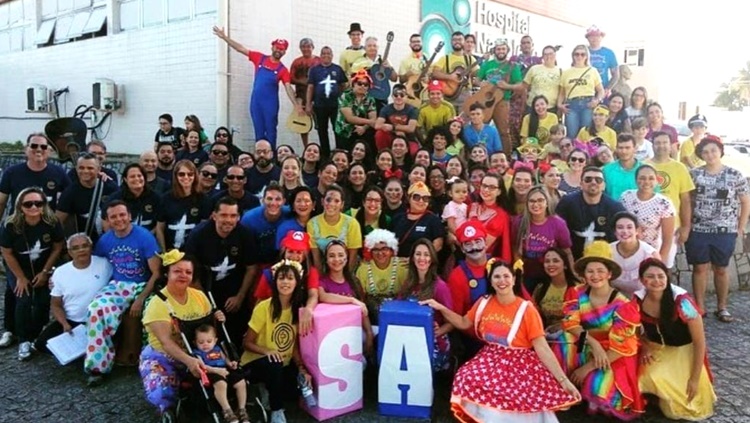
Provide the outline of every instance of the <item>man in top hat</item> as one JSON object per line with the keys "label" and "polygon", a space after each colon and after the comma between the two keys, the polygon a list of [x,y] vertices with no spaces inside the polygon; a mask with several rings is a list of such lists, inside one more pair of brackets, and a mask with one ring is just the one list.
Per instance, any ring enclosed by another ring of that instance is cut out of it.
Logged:
{"label": "man in top hat", "polygon": [[697,114],[688,119],[688,127],[692,133],[690,137],[683,141],[680,150],[680,160],[690,169],[696,168],[705,165],[705,163],[696,153],[696,147],[706,134],[707,130],[707,118],[701,114]]}
{"label": "man in top hat", "polygon": [[443,87],[443,82],[438,80],[431,80],[427,88],[429,95],[429,101],[420,107],[417,122],[418,127],[421,133],[423,139],[430,130],[437,126],[445,126],[449,124],[450,120],[456,116],[456,112],[452,104],[444,100],[442,91]]}
{"label": "man in top hat", "polygon": [[359,59],[360,57],[364,56],[364,47],[362,44],[362,36],[365,34],[361,27],[360,23],[355,22],[350,24],[350,28],[347,33],[349,36],[351,43],[340,55],[339,63],[341,67],[345,72],[345,73],[349,78],[351,67],[355,60]]}
{"label": "man in top hat", "polygon": [[250,113],[254,128],[256,139],[267,139],[275,150],[276,143],[279,106],[278,87],[279,81],[283,84],[289,99],[298,114],[304,114],[304,108],[296,102],[295,93],[291,85],[291,79],[289,71],[280,61],[288,49],[289,43],[283,39],[276,39],[271,43],[272,49],[271,55],[265,55],[259,52],[250,50],[243,45],[227,36],[223,28],[214,26],[213,30],[214,34],[227,43],[230,47],[247,57],[255,65],[255,72],[252,95],[250,102]]}
{"label": "man in top hat", "polygon": [[600,75],[603,86],[606,92],[606,96],[610,95],[614,86],[617,85],[619,78],[619,69],[617,59],[615,54],[611,49],[601,46],[602,39],[606,34],[595,26],[591,26],[586,33],[586,37],[589,43],[589,57],[590,65],[594,67]]}

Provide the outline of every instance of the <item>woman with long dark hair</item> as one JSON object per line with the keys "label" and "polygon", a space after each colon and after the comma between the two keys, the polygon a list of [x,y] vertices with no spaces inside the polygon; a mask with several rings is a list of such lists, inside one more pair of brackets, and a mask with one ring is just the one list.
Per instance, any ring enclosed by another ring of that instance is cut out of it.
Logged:
{"label": "woman with long dark hair", "polygon": [[607,126],[613,129],[618,135],[622,133],[632,133],[631,122],[625,107],[625,99],[623,95],[619,93],[613,93],[608,100],[608,105],[610,113],[609,117],[607,121]]}
{"label": "woman with long dark hair", "polygon": [[301,159],[303,164],[302,169],[302,176],[306,186],[315,187],[318,185],[318,175],[321,158],[320,146],[318,144],[310,143],[303,151]]}
{"label": "woman with long dark hair", "polygon": [[363,240],[371,232],[375,229],[390,229],[391,217],[385,213],[383,208],[386,203],[386,199],[384,191],[377,186],[372,185],[364,189],[362,206],[358,208],[354,217],[359,223],[362,230]]}
{"label": "woman with long dark hair", "polygon": [[563,303],[568,289],[576,286],[577,279],[572,269],[568,254],[563,248],[551,247],[543,254],[543,270],[547,278],[533,290],[532,297],[539,310],[547,334],[555,334],[561,330],[561,323],[564,316]]}
{"label": "woman with long dark hair", "polygon": [[348,208],[355,209],[359,209],[363,207],[363,202],[365,194],[365,188],[367,180],[365,165],[359,162],[354,162],[348,167],[346,174],[346,178],[344,186],[346,191],[346,201]]}
{"label": "woman with long dark hair", "polygon": [[174,165],[171,191],[162,196],[160,209],[157,219],[155,234],[162,251],[168,251],[174,248],[180,249],[184,244],[193,228],[202,221],[209,218],[211,211],[210,200],[199,191],[199,184],[197,174],[197,169],[193,163],[187,160],[183,160]]}
{"label": "woman with long dark hair", "polygon": [[[161,198],[146,183],[146,177],[144,169],[138,163],[131,163],[126,166],[122,173],[122,184],[119,191],[116,192],[109,197],[109,202],[117,200],[121,200],[125,202],[131,215],[133,224],[143,227],[150,231],[154,232],[157,224],[159,212],[161,209]],[[105,232],[110,228],[105,218],[103,222],[103,227]]]}
{"label": "woman with long dark hair", "polygon": [[479,191],[480,201],[471,204],[469,210],[469,219],[476,219],[481,222],[487,234],[486,243],[487,253],[494,257],[498,257],[509,263],[512,257],[511,246],[510,216],[504,205],[507,199],[504,182],[501,177],[493,173],[488,173],[483,177]]}
{"label": "woman with long dark hair", "polygon": [[534,97],[531,104],[532,106],[531,112],[523,117],[520,133],[522,143],[528,137],[534,137],[538,139],[541,146],[543,146],[549,142],[550,130],[553,126],[559,123],[558,116],[548,110],[549,105],[547,97],[541,95]]}
{"label": "woman with long dark hair", "polygon": [[201,140],[199,130],[192,129],[185,131],[185,139],[184,148],[179,150],[176,155],[176,161],[185,160],[191,161],[194,165],[199,166],[203,163],[208,161],[209,159],[207,152],[202,149],[203,143]]}
{"label": "woman with long dark hair", "polygon": [[646,118],[647,116],[646,108],[649,103],[647,91],[645,87],[639,86],[634,89],[631,94],[628,105],[626,108],[626,112],[631,121],[639,117]]}

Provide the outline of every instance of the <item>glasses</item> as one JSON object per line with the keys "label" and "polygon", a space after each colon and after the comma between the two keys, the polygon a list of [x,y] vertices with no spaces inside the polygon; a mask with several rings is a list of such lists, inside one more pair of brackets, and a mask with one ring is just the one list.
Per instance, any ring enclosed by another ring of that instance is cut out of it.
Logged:
{"label": "glasses", "polygon": [[241,180],[240,181],[245,179],[245,175],[226,175],[226,179],[230,181],[239,180]]}
{"label": "glasses", "polygon": [[217,138],[221,137],[224,138],[228,138],[229,136],[229,134],[227,133],[218,133],[217,136]]}
{"label": "glasses", "polygon": [[218,173],[215,173],[203,170],[202,172],[201,170],[201,174],[204,178],[217,179],[218,175]]}
{"label": "glasses", "polygon": [[220,150],[212,150],[211,153],[215,155],[222,156],[226,156],[228,153],[228,151]]}
{"label": "glasses", "polygon": [[45,202],[43,201],[25,201],[21,203],[21,204],[23,208],[29,209],[33,207],[35,207],[38,209],[42,208],[45,204]]}
{"label": "glasses", "polygon": [[72,252],[84,250],[91,248],[91,245],[87,243],[78,245],[71,246],[68,250],[68,251]]}
{"label": "glasses", "polygon": [[423,202],[427,203],[427,202],[431,201],[431,196],[429,195],[412,194],[411,197],[412,200],[416,202]]}
{"label": "glasses", "polygon": [[572,144],[570,143],[564,143],[566,144],[561,144],[560,147],[563,148],[571,148],[572,146]]}
{"label": "glasses", "polygon": [[177,172],[177,176],[180,177],[193,177],[194,175],[194,173],[192,172]]}
{"label": "glasses", "polygon": [[402,91],[398,91],[400,92],[394,92],[393,95],[394,98],[401,98],[406,96],[406,93]]}
{"label": "glasses", "polygon": [[586,158],[582,157],[570,157],[570,162],[575,162],[584,163],[586,162]]}
{"label": "glasses", "polygon": [[493,185],[481,184],[480,187],[481,189],[492,192],[499,189],[499,186]]}
{"label": "glasses", "polygon": [[47,150],[49,146],[46,144],[40,144],[32,143],[28,146],[33,150],[40,149],[44,151],[45,150]]}
{"label": "glasses", "polygon": [[382,201],[382,199],[380,198],[366,198],[365,201],[367,203],[381,203]]}
{"label": "glasses", "polygon": [[364,87],[368,87],[369,89],[370,85],[369,83],[362,82],[358,82],[354,84],[357,86]]}
{"label": "glasses", "polygon": [[531,147],[524,147],[517,150],[522,154],[538,154],[540,153],[540,149]]}
{"label": "glasses", "polygon": [[431,175],[429,178],[429,179],[434,180],[441,180],[446,178],[442,175],[440,174],[438,175]]}
{"label": "glasses", "polygon": [[601,177],[600,177],[586,176],[588,177],[584,177],[583,180],[586,183],[591,183],[593,182],[597,184],[602,184],[604,181],[605,180]]}
{"label": "glasses", "polygon": [[586,57],[587,55],[587,53],[583,52],[576,52],[572,55],[579,57]]}

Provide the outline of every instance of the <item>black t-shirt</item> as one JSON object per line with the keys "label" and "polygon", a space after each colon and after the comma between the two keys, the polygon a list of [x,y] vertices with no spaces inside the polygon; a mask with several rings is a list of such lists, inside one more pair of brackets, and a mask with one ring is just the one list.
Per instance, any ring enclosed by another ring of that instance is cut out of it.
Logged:
{"label": "black t-shirt", "polygon": [[147,184],[151,189],[151,190],[160,195],[164,195],[171,190],[171,181],[167,181],[157,176],[157,177],[152,180],[147,182]]}
{"label": "black t-shirt", "polygon": [[[409,121],[418,119],[418,109],[407,103],[402,110],[397,110],[393,104],[388,104],[380,111],[379,118],[384,118],[386,123],[393,125],[408,125]],[[416,138],[416,133],[411,133],[406,135],[406,139],[412,140]]]}
{"label": "black t-shirt", "polygon": [[44,192],[51,208],[56,211],[57,206],[58,194],[62,193],[71,183],[71,182],[64,169],[57,165],[50,163],[41,171],[32,171],[25,162],[11,166],[4,170],[0,182],[0,192],[9,195],[8,209],[13,209],[17,195],[24,189],[34,186],[41,188]]}
{"label": "black t-shirt", "polygon": [[184,244],[192,230],[202,221],[208,219],[210,215],[210,200],[205,196],[200,194],[181,198],[175,198],[171,192],[161,196],[161,205],[157,219],[160,222],[164,222],[165,226],[164,232],[165,240],[165,246],[167,251],[173,248],[181,248]]}
{"label": "black t-shirt", "polygon": [[594,205],[588,204],[584,201],[582,192],[578,191],[562,197],[556,209],[556,213],[566,222],[571,235],[573,256],[577,260],[582,256],[584,245],[587,239],[591,241],[601,239],[611,242],[616,241],[613,218],[616,213],[625,210],[624,206],[620,203],[603,194],[599,203]]}
{"label": "black t-shirt", "polygon": [[365,189],[360,191],[356,191],[350,187],[347,187],[346,191],[345,206],[345,210],[352,208],[360,208],[363,206]]}
{"label": "black t-shirt", "polygon": [[167,170],[157,167],[156,172],[155,171],[157,178],[164,179],[167,183],[171,185],[172,179],[172,174],[173,170],[171,169]]}
{"label": "black t-shirt", "polygon": [[199,264],[203,267],[202,271],[210,271],[212,275],[211,291],[216,297],[217,304],[223,304],[223,300],[236,294],[241,286],[247,267],[251,263],[250,259],[257,251],[257,247],[252,244],[252,237],[247,229],[239,225],[225,238],[221,238],[216,231],[216,223],[212,220],[208,220],[198,225],[191,233],[184,248],[185,252],[194,256]]}
{"label": "black t-shirt", "polygon": [[319,179],[318,172],[316,171],[312,173],[308,173],[303,170],[302,173],[303,180],[306,186],[311,187],[317,187],[319,182]]}
{"label": "black t-shirt", "polygon": [[[238,200],[240,215],[241,217],[245,212],[260,206],[260,201],[257,196],[252,194],[247,191],[243,191],[243,195],[242,199]],[[229,195],[227,190],[222,190],[215,193],[211,196],[210,205],[210,209],[213,210],[217,202],[222,198]]]}
{"label": "black t-shirt", "polygon": [[257,194],[261,192],[262,189],[272,181],[279,181],[280,175],[280,168],[274,165],[270,172],[262,173],[258,171],[257,167],[252,167],[246,171],[246,179],[245,190],[253,194]]}
{"label": "black t-shirt", "polygon": [[[81,185],[80,182],[75,182],[65,190],[61,195],[58,204],[58,210],[71,215],[68,217],[75,220],[76,233],[84,230],[89,215],[91,203],[94,193],[94,188],[87,188]],[[110,196],[116,192],[116,189],[113,190],[111,185],[105,183],[100,204],[106,204],[109,200]],[[94,211],[98,210],[98,204]]]}
{"label": "black t-shirt", "polygon": [[166,133],[159,130],[156,133],[154,141],[158,143],[171,143],[174,147],[175,150],[181,148],[181,137],[185,131],[183,128],[173,126],[170,131]]}
{"label": "black t-shirt", "polygon": [[0,238],[0,246],[11,249],[23,272],[26,278],[30,280],[43,269],[52,252],[53,243],[63,242],[64,238],[62,228],[60,224],[50,225],[41,220],[39,223],[33,226],[25,225],[22,233],[18,233],[15,229],[15,226],[7,222]]}
{"label": "black t-shirt", "polygon": [[[151,231],[155,228],[161,205],[161,200],[158,194],[149,190],[144,191],[142,195],[136,199],[124,199],[122,189],[110,195],[109,201],[120,200],[125,202],[131,215],[132,223],[135,225],[141,226]],[[108,203],[103,203],[102,212],[102,218],[106,218],[106,205]]]}
{"label": "black t-shirt", "polygon": [[389,218],[390,216],[392,223],[395,216],[396,216],[402,213],[405,213],[406,209],[406,203],[402,202],[400,206],[398,208],[394,209],[390,209],[386,203],[383,203],[382,208],[383,206],[383,213],[385,213]]}
{"label": "black t-shirt", "polygon": [[176,161],[184,160],[188,160],[192,162],[196,167],[200,167],[201,164],[209,160],[208,155],[205,151],[200,148],[192,153],[185,149],[178,151],[176,155]]}
{"label": "black t-shirt", "polygon": [[[112,169],[103,167],[102,172],[106,174],[110,179],[105,182],[105,188],[113,192],[117,191],[119,189],[118,176],[116,172]],[[70,169],[67,174],[70,180],[73,184],[78,183],[79,179],[77,173],[74,169]]]}
{"label": "black t-shirt", "polygon": [[399,242],[399,248],[398,257],[409,257],[414,244],[418,240],[422,238],[426,238],[431,241],[445,237],[445,229],[439,216],[432,213],[428,212],[415,221],[407,219],[407,213],[403,212],[394,216],[391,224],[391,228]]}

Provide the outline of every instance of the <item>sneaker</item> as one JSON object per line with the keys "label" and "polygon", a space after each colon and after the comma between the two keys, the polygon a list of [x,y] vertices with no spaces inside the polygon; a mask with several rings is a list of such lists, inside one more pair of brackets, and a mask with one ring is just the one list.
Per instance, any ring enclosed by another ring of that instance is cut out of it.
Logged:
{"label": "sneaker", "polygon": [[260,398],[260,403],[263,409],[268,410],[270,410],[271,406],[270,405],[269,393],[265,385],[265,384],[262,383],[258,385],[258,389]]}
{"label": "sneaker", "polygon": [[4,331],[0,337],[0,348],[6,348],[10,346],[13,342],[13,334],[9,331]]}
{"label": "sneaker", "polygon": [[18,357],[19,361],[24,361],[28,360],[31,356],[31,343],[27,341],[25,342],[21,342],[19,345],[18,353]]}
{"label": "sneaker", "polygon": [[286,417],[283,409],[275,411],[272,411],[271,416],[271,423],[287,423]]}

